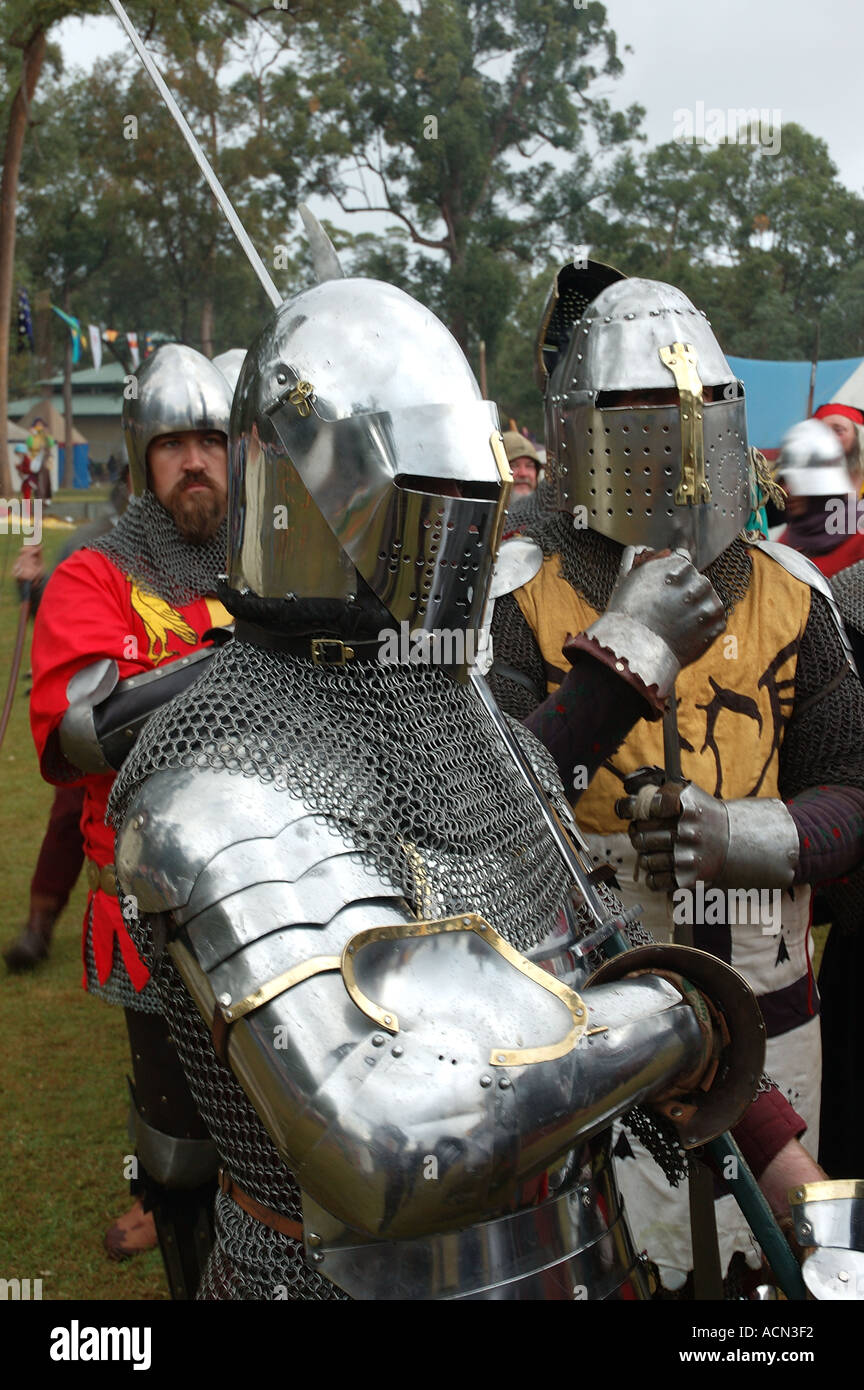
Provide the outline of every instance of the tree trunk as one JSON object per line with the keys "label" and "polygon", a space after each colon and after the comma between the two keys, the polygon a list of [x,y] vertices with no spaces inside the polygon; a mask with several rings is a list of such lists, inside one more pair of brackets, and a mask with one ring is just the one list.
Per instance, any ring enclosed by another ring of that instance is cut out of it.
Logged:
{"label": "tree trunk", "polygon": [[28,121],[28,113],[45,55],[47,41],[45,28],[39,28],[23,49],[21,82],[11,105],[0,183],[0,430],[0,494],[9,498],[13,492],[7,442],[9,339],[13,290],[17,192],[23,147]]}
{"label": "tree trunk", "polygon": [[[72,335],[67,326],[64,359],[64,371],[63,394],[65,427],[64,464],[62,486],[66,488],[74,488],[74,461],[72,391],[71,379],[73,362]],[[71,315],[71,297],[68,283],[64,291],[64,311]]]}

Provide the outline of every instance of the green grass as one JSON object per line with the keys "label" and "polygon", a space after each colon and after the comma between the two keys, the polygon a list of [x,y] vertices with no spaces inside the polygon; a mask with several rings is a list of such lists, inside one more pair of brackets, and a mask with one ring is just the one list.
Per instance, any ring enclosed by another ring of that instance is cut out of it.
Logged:
{"label": "green grass", "polygon": [[53,501],[57,503],[65,501],[79,501],[83,500],[92,501],[106,500],[110,497],[111,485],[106,483],[96,484],[86,489],[74,488],[58,488],[53,495]]}
{"label": "green grass", "polygon": [[[0,1134],[0,1278],[43,1278],[43,1299],[162,1299],[168,1296],[158,1250],[121,1265],[109,1261],[100,1244],[105,1230],[131,1204],[122,1169],[130,1144],[126,1134],[128,1044],[122,1011],[87,996],[81,987],[81,926],[87,891],[82,877],[59,923],[50,959],[31,975],[11,976],[0,962]],[[29,668],[29,636],[10,723],[0,754],[0,944],[16,935],[27,914],[30,882],[52,799],[52,789],[41,780],[29,727],[25,673]],[[21,540],[0,534],[0,700],[4,692],[18,619],[17,590],[10,573]],[[42,546],[49,566],[68,535],[68,530],[45,529]]]}

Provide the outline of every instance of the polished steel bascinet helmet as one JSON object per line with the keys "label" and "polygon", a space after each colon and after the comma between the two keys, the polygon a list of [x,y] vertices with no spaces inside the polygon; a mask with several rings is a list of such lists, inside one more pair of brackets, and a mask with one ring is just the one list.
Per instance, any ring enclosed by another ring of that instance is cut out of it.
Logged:
{"label": "polished steel bascinet helmet", "polygon": [[719,555],[746,525],[749,516],[748,455],[744,394],[704,315],[678,288],[659,282],[634,278],[611,283],[593,299],[573,326],[567,347],[559,356],[546,390],[547,475],[555,478],[559,508],[572,513],[576,521],[619,542],[653,548],[685,546],[701,569]]}
{"label": "polished steel bascinet helmet", "polygon": [[136,374],[134,394],[124,397],[122,427],[128,453],[133,494],[139,497],[148,487],[146,452],[151,442],[160,435],[185,430],[213,430],[228,434],[232,392],[224,375],[209,359],[188,346],[172,343],[163,345],[144,361]]}
{"label": "polished steel bascinet helmet", "polygon": [[330,279],[286,301],[250,348],[235,394],[231,425],[228,581],[233,588],[265,598],[325,598],[348,601],[357,591],[359,574],[397,623],[407,621],[413,630],[465,630],[479,626],[489,576],[499,541],[511,483],[494,404],[484,400],[456,339],[432,313],[396,287],[369,279]]}

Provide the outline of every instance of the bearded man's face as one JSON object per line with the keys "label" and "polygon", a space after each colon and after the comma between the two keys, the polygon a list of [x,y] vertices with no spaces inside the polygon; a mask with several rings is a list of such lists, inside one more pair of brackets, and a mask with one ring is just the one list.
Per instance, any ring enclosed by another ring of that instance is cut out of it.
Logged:
{"label": "bearded man's face", "polygon": [[151,488],[158,500],[171,514],[179,531],[192,544],[203,544],[215,534],[224,518],[227,507],[227,438],[222,432],[189,430],[157,436],[149,446],[147,457]]}

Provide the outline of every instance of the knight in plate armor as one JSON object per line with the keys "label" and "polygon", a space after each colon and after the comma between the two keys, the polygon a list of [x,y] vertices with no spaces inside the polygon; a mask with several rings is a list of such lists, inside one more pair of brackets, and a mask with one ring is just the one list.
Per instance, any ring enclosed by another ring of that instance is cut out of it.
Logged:
{"label": "knight in plate armor", "polygon": [[[645,1268],[629,1236],[609,1157],[610,1122],[626,1110],[652,1143],[698,1143],[735,1122],[757,1086],[763,1048],[758,1012],[739,974],[706,954],[654,943],[631,922],[629,949],[604,962],[578,945],[593,922],[533,791],[540,784],[563,825],[573,823],[550,757],[516,722],[506,723],[517,760],[465,675],[504,521],[510,479],[494,406],[483,400],[460,348],[436,317],[399,290],[372,280],[328,280],[285,301],[250,348],[236,390],[231,418],[229,560],[221,597],[236,619],[234,639],[219,650],[196,685],[154,714],[116,780],[108,813],[117,830],[117,879],[139,909],[131,930],[151,973],[194,1094],[221,1157],[215,1241],[198,1296],[213,1299],[512,1299],[633,1298],[646,1294]],[[694,649],[702,650],[722,619],[708,586],[690,566],[677,604]],[[611,921],[626,926],[604,886],[591,888]],[[648,562],[661,574],[682,568],[678,558]]]}
{"label": "knight in plate armor", "polygon": [[[491,626],[494,658],[489,680],[503,708],[522,718],[553,754],[597,864],[611,864],[625,904],[641,901],[656,939],[670,940],[676,927],[692,929],[693,943],[740,968],[758,995],[768,1035],[767,1070],[801,1119],[797,1122],[775,1089],[760,1095],[748,1120],[752,1164],[770,1188],[776,1164],[791,1163],[771,1198],[780,1211],[788,1183],[818,1181],[819,1021],[810,936],[810,885],[840,878],[861,862],[864,797],[864,700],[828,583],[805,557],[749,533],[754,475],[764,481],[760,459],[748,450],[743,392],[703,314],[674,286],[636,279],[593,263],[584,273],[567,266],[556,279],[541,328],[535,365],[546,404],[547,482],[510,512],[514,540],[503,547]],[[670,1288],[679,1288],[692,1265],[686,1199],[670,1190],[635,1138],[625,1132],[617,1140],[619,1175],[637,1231]],[[669,611],[669,590],[652,580],[652,564],[637,566],[622,584],[621,557],[643,549],[683,551],[710,582],[725,607],[725,631],[694,659],[682,664],[678,621]],[[737,1250],[756,1266],[760,1255],[730,1196],[717,1205],[724,1271]],[[607,671],[598,685],[597,660]]]}

